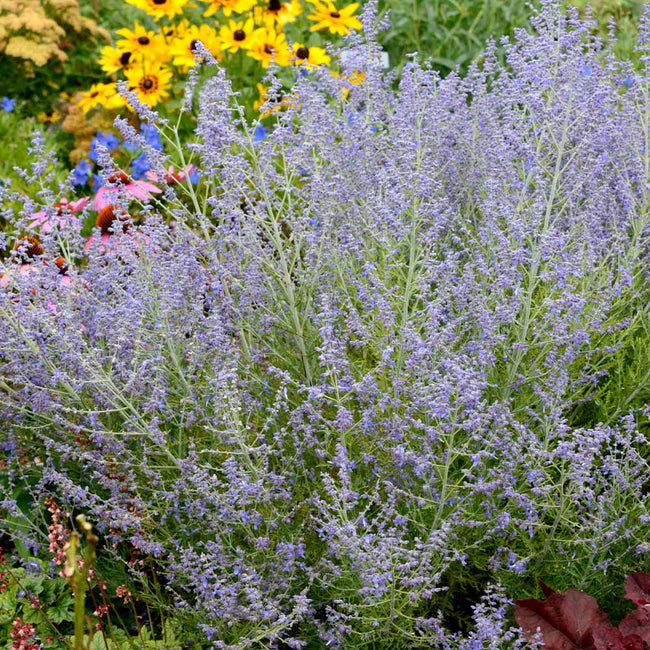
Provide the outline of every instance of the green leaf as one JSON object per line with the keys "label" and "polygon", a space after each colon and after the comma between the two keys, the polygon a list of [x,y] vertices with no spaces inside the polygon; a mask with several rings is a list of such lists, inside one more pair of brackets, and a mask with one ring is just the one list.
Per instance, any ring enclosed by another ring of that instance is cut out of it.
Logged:
{"label": "green leaf", "polygon": [[58,624],[64,621],[74,621],[74,600],[71,594],[66,594],[58,599],[55,605],[47,609],[47,615],[54,623]]}

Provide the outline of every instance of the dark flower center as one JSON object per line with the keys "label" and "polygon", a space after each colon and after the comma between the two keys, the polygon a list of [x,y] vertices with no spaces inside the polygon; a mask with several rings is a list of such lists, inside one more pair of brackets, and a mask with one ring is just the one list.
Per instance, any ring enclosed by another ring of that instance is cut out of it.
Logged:
{"label": "dark flower center", "polygon": [[148,91],[153,89],[155,85],[154,80],[149,77],[145,77],[140,84],[140,86],[143,90]]}
{"label": "dark flower center", "polygon": [[198,39],[193,39],[190,44],[190,50],[193,51],[195,50],[198,43],[199,42]]}
{"label": "dark flower center", "polygon": [[57,267],[61,275],[65,275],[67,273],[69,266],[67,261],[62,257],[57,257],[55,260],[55,264]]}
{"label": "dark flower center", "polygon": [[153,0],[153,4],[156,5],[162,5],[166,3],[168,1],[166,0]]}
{"label": "dark flower center", "polygon": [[64,202],[59,202],[53,205],[53,207],[57,216],[63,216],[65,213],[66,209],[69,210],[68,204]]}
{"label": "dark flower center", "polygon": [[267,44],[265,44],[264,48],[264,52],[269,55],[271,55],[274,53],[274,49],[271,45]]}
{"label": "dark flower center", "polygon": [[147,45],[150,43],[150,39],[149,38],[145,36],[142,36],[137,39],[139,44],[143,45]]}
{"label": "dark flower center", "polygon": [[296,51],[296,55],[298,59],[304,60],[308,59],[309,55],[309,50],[308,48],[303,46],[303,47],[298,48]]}
{"label": "dark flower center", "polygon": [[269,3],[268,10],[273,12],[277,12],[281,10],[282,6],[281,0],[269,0]]}
{"label": "dark flower center", "polygon": [[[90,98],[94,98],[99,95],[99,92],[97,91],[95,91],[90,94]],[[52,114],[48,114],[48,116],[50,115]]]}
{"label": "dark flower center", "polygon": [[166,183],[171,186],[175,185],[181,182],[182,178],[182,174],[178,172],[171,173],[165,173],[164,178]]}
{"label": "dark flower center", "polygon": [[117,172],[112,174],[108,176],[107,182],[114,185],[123,184],[128,183],[128,176],[123,172]]}
{"label": "dark flower center", "polygon": [[237,29],[237,30],[233,32],[233,37],[235,41],[242,41],[246,38],[245,32],[241,29]]}
{"label": "dark flower center", "polygon": [[129,63],[131,55],[131,52],[126,52],[122,53],[119,60],[121,65],[125,66]]}
{"label": "dark flower center", "polygon": [[44,250],[39,241],[39,240],[34,237],[28,236],[17,241],[14,246],[14,250],[19,252],[21,256],[24,260],[29,261],[44,253]]}
{"label": "dark flower center", "polygon": [[329,12],[331,17],[336,19],[341,17],[341,15],[338,11]]}
{"label": "dark flower center", "polygon": [[125,212],[121,210],[116,206],[108,205],[100,211],[96,219],[95,226],[100,228],[103,235],[110,234],[109,229],[117,230],[116,226],[120,224],[113,223],[117,220],[122,222],[122,231],[126,232],[129,225],[126,221],[129,215]]}

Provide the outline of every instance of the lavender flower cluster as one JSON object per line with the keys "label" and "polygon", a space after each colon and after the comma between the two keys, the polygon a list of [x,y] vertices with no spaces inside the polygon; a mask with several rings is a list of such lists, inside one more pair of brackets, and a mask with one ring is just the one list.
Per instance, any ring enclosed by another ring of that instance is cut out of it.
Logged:
{"label": "lavender flower cluster", "polygon": [[[353,42],[344,61],[348,75],[363,73],[362,85],[318,73],[302,76],[265,139],[243,121],[228,81],[217,65],[200,93],[196,141],[184,155],[199,163],[202,186],[170,189],[139,227],[112,234],[113,246],[94,246],[62,287],[59,269],[48,261],[63,246],[82,257],[82,240],[62,226],[46,236],[32,273],[14,273],[0,294],[0,416],[6,477],[0,509],[12,516],[2,525],[27,544],[43,544],[36,531],[9,524],[26,515],[14,495],[27,484],[36,502],[49,495],[93,521],[115,556],[156,560],[170,606],[195,623],[214,648],[386,647],[521,648],[525,643],[511,626],[510,599],[533,593],[537,577],[560,589],[579,586],[603,601],[626,571],[649,569],[650,512],[645,497],[650,480],[644,385],[628,390],[630,378],[648,376],[650,172],[650,75],[608,55],[586,21],[546,1],[530,32],[520,31],[501,61],[493,44],[463,79],[453,74],[443,80],[429,67],[409,63],[398,82],[380,69],[374,41]],[[470,632],[454,630],[444,609],[445,594],[478,578],[483,593],[467,605],[476,623]],[[645,66],[650,58],[650,23],[644,23],[639,44]],[[372,11],[365,12],[364,38],[373,33]],[[14,197],[0,187],[8,218]],[[26,221],[33,204],[11,218]]]}

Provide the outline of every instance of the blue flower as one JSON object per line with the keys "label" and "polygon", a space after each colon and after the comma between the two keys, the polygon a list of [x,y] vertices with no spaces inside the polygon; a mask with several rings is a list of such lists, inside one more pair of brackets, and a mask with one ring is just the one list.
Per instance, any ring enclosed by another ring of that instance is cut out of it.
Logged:
{"label": "blue flower", "polygon": [[95,162],[97,162],[97,146],[102,145],[110,151],[114,150],[119,146],[120,142],[119,138],[112,133],[104,134],[103,132],[99,131],[96,136],[91,142],[91,150],[88,157]]}
{"label": "blue flower", "polygon": [[190,173],[188,177],[191,183],[195,185],[199,184],[199,173],[198,171],[195,167],[194,170]]}
{"label": "blue flower", "polygon": [[131,174],[133,178],[137,180],[145,176],[146,172],[150,170],[151,166],[149,163],[145,154],[142,153],[132,161],[131,166]]}
{"label": "blue flower", "polygon": [[93,192],[97,192],[100,188],[104,186],[104,180],[101,175],[95,174],[93,174]]}
{"label": "blue flower", "polygon": [[73,170],[73,184],[76,186],[82,186],[87,184],[89,179],[92,168],[92,164],[85,160],[81,160]]}
{"label": "blue flower", "polygon": [[15,107],[16,101],[15,99],[11,99],[5,96],[0,99],[0,108],[5,112],[13,112]]}
{"label": "blue flower", "polygon": [[141,132],[147,144],[156,150],[161,151],[163,150],[163,147],[158,130],[154,126],[145,123],[141,125]]}
{"label": "blue flower", "polygon": [[122,144],[123,148],[130,152],[135,152],[140,150],[140,146],[136,143],[132,141],[128,140],[130,141],[126,141]]}
{"label": "blue flower", "polygon": [[267,133],[265,128],[261,124],[257,126],[256,127],[254,131],[254,141],[256,142],[260,142],[264,140],[267,136]]}

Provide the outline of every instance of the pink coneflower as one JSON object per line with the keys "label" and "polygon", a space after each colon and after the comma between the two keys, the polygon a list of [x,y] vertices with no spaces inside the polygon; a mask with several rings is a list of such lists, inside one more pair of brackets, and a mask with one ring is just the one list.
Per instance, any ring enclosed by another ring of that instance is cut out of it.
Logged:
{"label": "pink coneflower", "polygon": [[[112,249],[116,250],[116,243],[112,234],[119,232],[132,234],[137,237],[142,237],[141,233],[135,232],[130,229],[132,224],[130,215],[125,211],[116,205],[106,205],[99,213],[96,219],[95,227],[100,229],[100,240],[98,249],[104,253],[109,245]],[[87,252],[91,248],[97,243],[96,236],[92,235],[87,238],[84,248]],[[149,237],[144,237],[145,244],[149,241]]]}
{"label": "pink coneflower", "polygon": [[[163,173],[163,181],[171,186],[183,182],[196,171],[196,167],[191,163],[188,168],[187,173],[182,171],[175,171],[173,166],[170,165]],[[154,171],[147,171],[146,175],[148,179],[154,182],[159,182],[159,177]]]}
{"label": "pink coneflower", "polygon": [[[95,227],[100,229],[101,233],[101,244],[108,244],[114,232],[118,232],[121,224],[121,228],[122,232],[126,232],[129,228],[130,224],[130,216],[127,212],[115,205],[107,204],[99,210],[95,223]],[[92,235],[86,238],[85,250],[89,249],[93,246],[94,236]]]}
{"label": "pink coneflower", "polygon": [[45,210],[37,212],[32,215],[34,220],[29,225],[30,228],[39,228],[41,232],[50,232],[56,224],[62,228],[69,222],[77,222],[71,214],[81,211],[86,206],[91,197],[84,197],[76,201],[69,201],[65,198],[60,202],[55,204],[52,211]]}
{"label": "pink coneflower", "polygon": [[14,275],[23,276],[31,275],[30,274],[35,271],[35,266],[30,263],[22,263],[7,271],[6,273],[0,274],[0,287],[4,288],[8,287]]}
{"label": "pink coneflower", "polygon": [[[34,264],[29,261],[25,261],[14,265],[4,273],[0,274],[0,287],[7,288],[10,284],[12,280],[18,278],[41,273],[36,264]],[[69,265],[67,261],[61,257],[57,257],[54,261],[54,265],[58,268],[59,276],[58,286],[68,287],[73,284],[72,278],[68,275]],[[31,290],[34,295],[37,291],[33,286]],[[46,261],[42,262],[46,267],[50,264]]]}
{"label": "pink coneflower", "polygon": [[32,236],[26,236],[17,240],[14,246],[14,250],[17,254],[17,257],[23,262],[30,262],[45,252],[39,240]]}
{"label": "pink coneflower", "polygon": [[100,188],[93,199],[91,207],[98,212],[116,202],[121,191],[131,199],[149,200],[152,193],[162,192],[158,187],[147,182],[131,180],[124,172],[117,172],[110,175],[107,180],[113,187],[108,187],[104,186]]}

